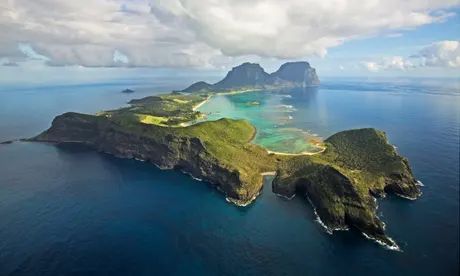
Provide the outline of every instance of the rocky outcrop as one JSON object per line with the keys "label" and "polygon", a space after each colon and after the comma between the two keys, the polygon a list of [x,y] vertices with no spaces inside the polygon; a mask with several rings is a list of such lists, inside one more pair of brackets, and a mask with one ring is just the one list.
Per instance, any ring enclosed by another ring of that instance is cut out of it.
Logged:
{"label": "rocky outcrop", "polygon": [[384,133],[373,129],[360,129],[340,132],[325,140],[327,149],[324,153],[313,157],[300,156],[286,160],[280,164],[275,178],[273,182],[273,191],[278,194],[289,197],[299,194],[309,199],[323,225],[330,232],[341,229],[356,228],[367,236],[393,249],[397,248],[396,243],[385,235],[385,225],[378,217],[376,213],[377,206],[375,198],[383,196],[386,192],[413,199],[420,195],[420,190],[411,172],[406,159],[398,155],[394,149],[388,142]]}
{"label": "rocky outcrop", "polygon": [[236,90],[249,89],[274,89],[316,86],[320,83],[319,79],[314,68],[312,68],[308,62],[289,62],[284,64],[275,72],[271,74],[266,73],[264,69],[259,64],[247,62],[235,67],[231,71],[227,73],[226,77],[220,81],[214,84],[210,84],[201,81],[193,84],[181,92],[215,92]]}
{"label": "rocky outcrop", "polygon": [[270,75],[272,83],[278,83],[282,85],[289,85],[305,87],[319,85],[320,83],[319,79],[314,68],[312,68],[308,62],[289,62],[284,64],[275,72]]}
{"label": "rocky outcrop", "polygon": [[408,163],[407,159],[399,155],[394,147],[390,144],[384,132],[370,128],[350,130],[337,133],[325,140],[328,148],[324,154],[323,158],[341,168],[346,172],[361,177],[363,182],[367,182],[367,186],[373,195],[384,196],[386,192],[394,193],[399,196],[412,199],[416,199],[421,193],[419,188]]}
{"label": "rocky outcrop", "polygon": [[213,85],[213,89],[222,90],[229,90],[242,87],[261,87],[269,82],[270,76],[259,64],[246,62],[236,67],[232,68],[232,70],[227,73],[226,77],[222,80]]}
{"label": "rocky outcrop", "polygon": [[130,93],[134,93],[135,91],[131,89],[125,89],[120,92],[124,93],[128,93],[129,94]]}

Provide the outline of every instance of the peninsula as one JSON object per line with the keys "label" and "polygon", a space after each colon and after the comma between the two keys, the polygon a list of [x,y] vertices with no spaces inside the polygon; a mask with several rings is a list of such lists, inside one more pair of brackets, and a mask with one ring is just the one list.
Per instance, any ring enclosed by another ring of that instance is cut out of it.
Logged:
{"label": "peninsula", "polygon": [[389,193],[415,200],[421,193],[407,160],[399,155],[388,142],[384,132],[369,128],[343,131],[335,134],[323,141],[324,150],[313,155],[295,155],[272,153],[252,142],[257,130],[248,121],[225,118],[214,121],[203,120],[203,114],[196,109],[216,92],[245,89],[285,88],[320,84],[315,71],[307,62],[286,63],[274,74],[267,74],[259,65],[246,63],[232,69],[223,80],[213,85],[195,83],[181,93],[177,92],[130,101],[130,107],[102,112],[92,115],[69,112],[56,117],[49,129],[29,140],[56,143],[76,143],[85,145],[99,151],[123,158],[133,158],[149,162],[163,169],[178,169],[213,185],[223,192],[229,201],[241,206],[251,203],[262,189],[264,175],[275,175],[272,185],[274,193],[290,198],[297,194],[308,198],[324,227],[329,231],[352,228],[357,229],[367,236],[390,248],[397,248],[396,243],[385,234],[385,226],[376,213],[377,205],[375,199]]}

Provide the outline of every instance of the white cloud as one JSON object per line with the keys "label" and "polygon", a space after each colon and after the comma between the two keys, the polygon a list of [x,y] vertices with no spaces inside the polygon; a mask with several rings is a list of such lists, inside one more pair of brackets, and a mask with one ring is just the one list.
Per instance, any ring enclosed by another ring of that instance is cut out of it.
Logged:
{"label": "white cloud", "polygon": [[[73,1],[51,0],[1,0],[0,5],[0,56],[15,62],[24,58],[24,53],[17,48],[19,43],[29,45],[36,53],[47,57],[50,65],[71,65],[76,64],[90,67],[105,66],[215,66],[229,61],[228,57],[253,56],[283,58],[302,58],[312,55],[324,56],[328,49],[349,40],[411,28],[444,20],[452,14],[445,10],[459,4],[459,0],[376,0],[370,1],[346,0],[292,0],[288,1],[270,0],[158,0],[154,1],[144,0],[129,1],[117,0],[85,0]],[[427,57],[427,63],[433,60]]]}
{"label": "white cloud", "polygon": [[448,40],[435,43],[421,50],[417,55],[413,56],[415,58],[422,58],[422,65],[427,66],[441,67],[445,67],[460,68],[460,41],[446,41]]}
{"label": "white cloud", "polygon": [[372,72],[376,72],[380,70],[381,69],[381,65],[377,64],[379,63],[373,62],[368,61],[366,62],[362,62],[362,64],[368,71]]}
{"label": "white cloud", "polygon": [[366,61],[361,63],[369,72],[376,72],[384,70],[405,70],[424,67],[460,68],[460,41],[451,41],[447,40],[436,42],[428,46],[424,47],[417,53],[406,58],[400,56],[386,57],[376,61]]}
{"label": "white cloud", "polygon": [[403,34],[401,33],[389,33],[391,34],[387,34],[386,37],[391,38],[398,38],[403,36]]}

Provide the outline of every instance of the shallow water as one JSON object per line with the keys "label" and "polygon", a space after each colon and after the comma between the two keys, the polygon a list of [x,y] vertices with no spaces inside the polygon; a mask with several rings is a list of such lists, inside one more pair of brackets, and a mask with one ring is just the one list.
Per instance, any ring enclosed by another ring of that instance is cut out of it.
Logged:
{"label": "shallow water", "polygon": [[[392,143],[397,146],[400,153],[408,157],[416,176],[425,184],[422,197],[417,202],[390,197],[379,202],[379,213],[387,225],[388,234],[398,242],[404,252],[386,250],[354,231],[327,234],[316,221],[312,210],[305,199],[297,197],[289,201],[272,194],[268,179],[260,197],[251,206],[238,208],[226,202],[224,196],[208,185],[175,171],[162,171],[149,164],[132,160],[122,160],[77,147],[58,147],[46,144],[18,142],[0,146],[0,275],[61,275],[76,274],[145,275],[158,274],[205,275],[226,274],[255,275],[305,274],[320,275],[349,274],[402,275],[457,275],[459,268],[459,152],[460,96],[458,85],[442,80],[388,80],[383,82],[332,79],[324,81],[319,90],[278,99],[280,104],[294,106],[289,125],[326,137],[339,130],[358,127],[375,127],[386,131]],[[29,137],[48,127],[54,116],[65,111],[95,112],[124,104],[131,98],[141,97],[161,89],[154,87],[128,95],[119,93],[123,87],[118,85],[89,86],[39,89],[0,89],[0,140]]]}
{"label": "shallow water", "polygon": [[296,90],[290,93],[286,93],[271,91],[257,91],[244,93],[214,96],[205,104],[198,109],[207,115],[207,120],[215,120],[223,117],[249,120],[257,129],[257,134],[253,142],[262,146],[272,151],[290,153],[317,152],[321,149],[315,145],[313,141],[321,141],[321,139],[305,129],[297,127],[293,121],[293,114],[297,111],[292,104],[285,104],[286,100],[296,94]]}

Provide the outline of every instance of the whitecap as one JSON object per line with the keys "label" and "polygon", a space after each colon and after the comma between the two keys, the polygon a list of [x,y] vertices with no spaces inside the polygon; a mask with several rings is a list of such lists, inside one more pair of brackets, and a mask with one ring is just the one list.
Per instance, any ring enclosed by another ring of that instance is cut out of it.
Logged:
{"label": "whitecap", "polygon": [[187,175],[188,175],[193,179],[197,181],[198,181],[202,182],[203,180],[204,179],[198,178],[194,176],[190,173],[186,171],[182,170],[181,171],[181,172]]}
{"label": "whitecap", "polygon": [[423,187],[426,186],[419,180],[417,180],[416,183],[416,185]]}
{"label": "whitecap", "polygon": [[385,248],[391,250],[401,252],[403,252],[393,239],[392,239],[388,237],[389,240],[391,241],[392,245],[389,245],[380,240],[377,239],[370,236],[363,232],[360,232],[364,235],[363,236],[370,240],[372,240],[374,241]]}
{"label": "whitecap", "polygon": [[[397,193],[396,194],[396,195],[402,198],[407,199],[413,201],[417,199],[417,197],[411,197],[407,196]],[[421,193],[420,194],[421,196]]]}
{"label": "whitecap", "polygon": [[316,217],[316,221],[325,229],[328,234],[332,235],[333,233],[333,231],[347,231],[350,229],[347,227],[340,227],[332,228],[327,226],[321,219],[317,212],[317,210],[315,206],[312,202],[310,198],[306,194],[307,199],[311,205],[313,209],[314,213]]}
{"label": "whitecap", "polygon": [[249,201],[242,202],[239,200],[234,199],[229,197],[226,197],[226,201],[230,203],[234,204],[239,207],[245,207],[249,205],[260,195],[260,191],[252,197]]}
{"label": "whitecap", "polygon": [[276,195],[280,197],[288,200],[292,200],[294,198],[296,194],[295,193],[291,196],[290,197],[288,196],[276,193],[273,193]]}

